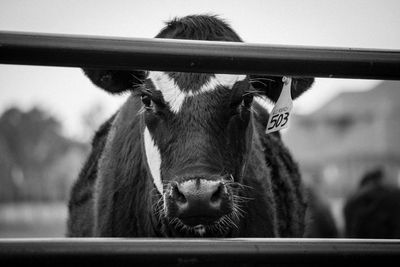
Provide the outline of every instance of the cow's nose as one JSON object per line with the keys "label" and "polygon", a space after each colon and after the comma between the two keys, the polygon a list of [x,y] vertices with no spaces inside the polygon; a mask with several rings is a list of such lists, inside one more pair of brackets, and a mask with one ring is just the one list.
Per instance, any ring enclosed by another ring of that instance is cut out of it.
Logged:
{"label": "cow's nose", "polygon": [[220,181],[215,181],[203,179],[193,179],[179,183],[172,184],[171,192],[171,196],[176,208],[177,217],[181,219],[184,224],[193,226],[201,224],[209,224],[215,221],[227,212],[228,192],[224,184]]}

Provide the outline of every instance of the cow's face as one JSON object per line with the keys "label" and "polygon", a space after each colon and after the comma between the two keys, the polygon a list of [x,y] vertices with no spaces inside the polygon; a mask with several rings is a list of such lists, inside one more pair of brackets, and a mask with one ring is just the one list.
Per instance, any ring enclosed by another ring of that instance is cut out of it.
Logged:
{"label": "cow's face", "polygon": [[231,218],[239,216],[238,211],[235,207],[235,199],[234,184],[240,181],[243,174],[252,135],[250,124],[252,99],[254,91],[245,75],[236,75],[178,74],[158,72],[150,72],[140,91],[143,106],[142,111],[145,123],[143,131],[144,148],[152,177],[158,190],[163,197],[162,213],[171,221],[175,222],[176,226],[201,234],[205,231],[215,230],[222,231],[221,224],[227,224]]}

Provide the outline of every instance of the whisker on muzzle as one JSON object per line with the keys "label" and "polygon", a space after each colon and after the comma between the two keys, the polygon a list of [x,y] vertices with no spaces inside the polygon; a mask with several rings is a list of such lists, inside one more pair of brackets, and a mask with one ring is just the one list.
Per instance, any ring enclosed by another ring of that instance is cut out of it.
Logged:
{"label": "whisker on muzzle", "polygon": [[[226,175],[220,184],[225,188],[228,200],[227,205],[229,205],[229,211],[214,221],[208,223],[200,222],[196,225],[189,225],[185,223],[185,219],[179,217],[179,213],[175,213],[174,206],[170,207],[168,206],[168,202],[180,190],[176,188],[179,184],[163,183],[164,192],[161,196],[157,190],[152,190],[154,197],[154,202],[152,206],[154,214],[160,221],[162,223],[176,233],[176,236],[189,237],[224,237],[240,230],[240,221],[246,216],[247,204],[250,201],[255,200],[249,196],[253,187],[234,181],[232,175]],[[171,189],[175,190],[177,191],[171,191]]]}

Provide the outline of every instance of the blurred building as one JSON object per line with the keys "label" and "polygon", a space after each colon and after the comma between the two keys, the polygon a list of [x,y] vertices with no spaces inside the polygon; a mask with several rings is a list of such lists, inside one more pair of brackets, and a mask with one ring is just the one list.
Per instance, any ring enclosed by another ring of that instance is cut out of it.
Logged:
{"label": "blurred building", "polygon": [[384,167],[387,174],[387,182],[394,184],[400,184],[400,82],[384,81],[375,88],[369,91],[359,92],[347,92],[339,95],[317,111],[305,116],[295,115],[292,119],[290,128],[283,137],[287,145],[299,163],[305,180],[321,190],[323,194],[329,198],[340,198],[347,197],[357,186],[362,175],[373,167],[380,166]]}

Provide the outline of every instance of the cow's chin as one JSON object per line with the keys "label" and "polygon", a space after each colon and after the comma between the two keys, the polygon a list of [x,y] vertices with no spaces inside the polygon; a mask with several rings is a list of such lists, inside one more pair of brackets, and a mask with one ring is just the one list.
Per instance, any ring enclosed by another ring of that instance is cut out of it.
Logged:
{"label": "cow's chin", "polygon": [[205,237],[210,238],[217,237],[215,238],[228,237],[232,237],[233,226],[230,222],[230,218],[226,217],[226,218],[223,217],[218,220],[212,223],[206,224],[200,224],[193,226],[187,225],[182,222],[179,218],[174,218],[167,220],[169,236],[172,237],[192,238]]}

